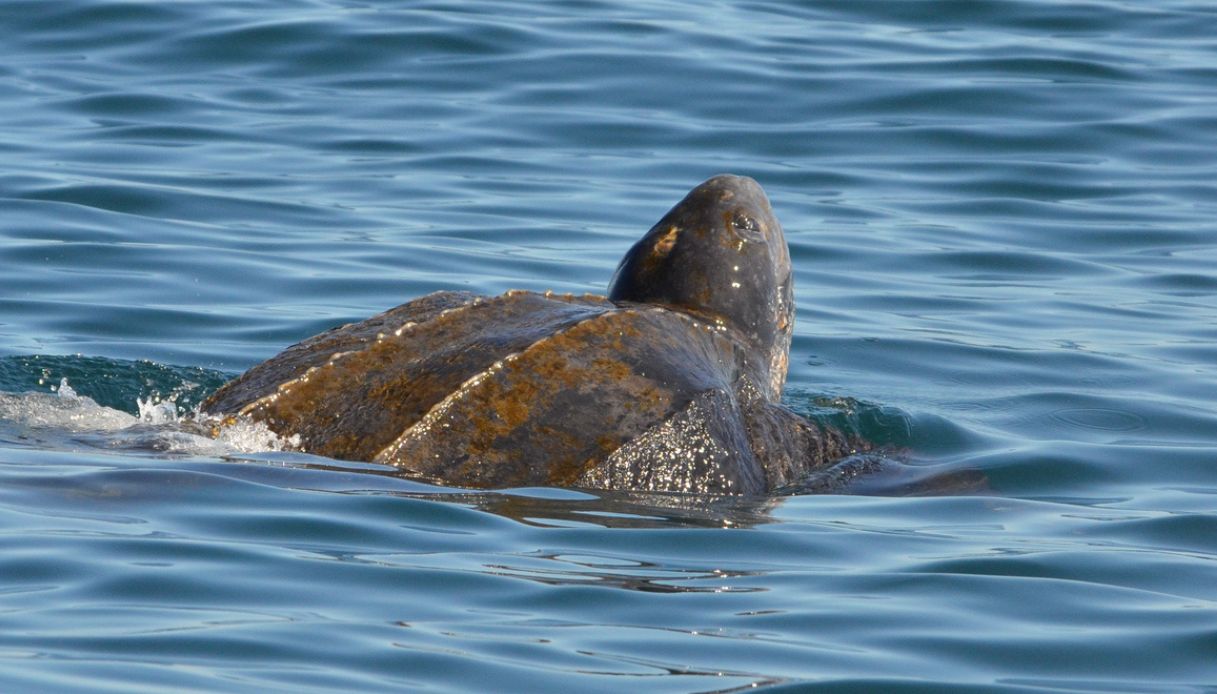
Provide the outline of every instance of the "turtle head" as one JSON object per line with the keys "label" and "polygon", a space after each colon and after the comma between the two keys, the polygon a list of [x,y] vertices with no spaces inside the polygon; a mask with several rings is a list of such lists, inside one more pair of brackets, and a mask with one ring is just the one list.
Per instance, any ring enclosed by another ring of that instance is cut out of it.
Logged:
{"label": "turtle head", "polygon": [[768,372],[766,386],[772,399],[777,399],[785,379],[794,318],[792,273],[788,248],[781,228],[761,187],[752,178],[720,174],[695,187],[632,247],[619,264],[608,289],[610,300],[661,304],[688,311],[740,332],[747,342],[746,346]]}

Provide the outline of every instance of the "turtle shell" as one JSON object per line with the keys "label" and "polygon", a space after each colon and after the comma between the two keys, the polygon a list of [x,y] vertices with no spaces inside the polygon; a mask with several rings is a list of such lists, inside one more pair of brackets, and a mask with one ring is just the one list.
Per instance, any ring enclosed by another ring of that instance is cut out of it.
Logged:
{"label": "turtle shell", "polygon": [[452,291],[429,295],[360,322],[343,326],[296,344],[221,388],[203,404],[204,413],[244,415],[297,442],[299,450],[335,458],[391,464],[409,475],[466,487],[559,486],[709,493],[758,493],[791,483],[814,468],[847,454],[843,438],[768,401],[763,365],[749,356],[745,341],[728,328],[685,311],[587,296],[515,291],[493,298]]}
{"label": "turtle shell", "polygon": [[221,388],[203,406],[204,413],[243,415],[263,423],[304,450],[334,458],[379,462],[437,482],[474,487],[545,485],[708,493],[758,493],[789,485],[848,452],[842,434],[792,414],[778,404],[786,370],[794,314],[791,264],[783,232],[761,187],[750,178],[720,174],[695,187],[626,253],[609,286],[609,298],[515,292],[489,298],[461,292],[439,292],[301,342]]}

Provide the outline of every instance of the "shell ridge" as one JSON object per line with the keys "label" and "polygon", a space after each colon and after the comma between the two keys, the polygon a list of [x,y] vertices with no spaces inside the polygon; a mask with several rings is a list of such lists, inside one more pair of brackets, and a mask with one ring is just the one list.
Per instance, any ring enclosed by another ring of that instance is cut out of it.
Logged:
{"label": "shell ridge", "polygon": [[[407,316],[400,328],[407,324],[422,324],[444,313],[465,308],[484,298],[467,292],[437,291],[381,312],[363,321],[345,323],[291,345],[272,358],[254,367],[216,391],[203,404],[203,411],[219,413],[235,410],[238,414],[246,414],[275,399],[280,392],[280,387],[292,383],[305,382],[309,370],[332,361],[336,354],[357,352],[376,342],[378,335],[385,332],[385,323],[390,322],[395,312],[409,313],[410,309],[423,313],[420,320],[412,320]],[[309,363],[287,380],[274,379],[275,369],[282,371],[285,364],[289,372]],[[261,393],[242,405],[223,404],[233,398],[239,402],[249,395],[243,391],[251,389]],[[311,356],[319,349],[323,352],[334,349],[318,363],[310,364]],[[430,304],[457,301],[463,302],[437,311]],[[377,334],[361,335],[357,332],[362,325],[375,327]],[[297,365],[291,366],[294,359]]]}
{"label": "shell ridge", "polygon": [[[536,294],[523,290],[511,290],[500,295],[491,297],[476,295],[465,303],[443,309],[421,320],[409,320],[388,331],[382,330],[350,349],[334,352],[321,364],[312,366],[295,378],[284,381],[268,393],[250,402],[237,411],[242,415],[247,415],[277,400],[283,394],[291,391],[292,387],[307,383],[323,367],[334,367],[345,358],[362,353],[372,346],[390,339],[408,338],[411,332],[423,325],[432,323],[437,320],[468,312],[491,303],[503,303],[516,297]],[[379,313],[363,322],[370,322],[381,319],[414,301]],[[321,334],[327,335],[361,324],[349,323]],[[434,292],[421,299],[436,297],[447,292]],[[306,340],[288,349],[305,345],[312,340]],[[556,296],[551,298],[564,298]]]}
{"label": "shell ridge", "polygon": [[[349,338],[331,346],[354,348],[346,352],[328,350],[315,356],[314,361],[325,360],[305,371],[284,374],[296,377],[278,384],[268,383],[257,393],[262,396],[240,412],[280,432],[299,434],[314,452],[342,459],[369,460],[427,413],[437,402],[496,361],[561,328],[613,308],[611,303],[547,299],[534,292],[518,292],[494,297],[480,297],[460,306],[403,306],[387,321],[377,320],[357,328],[360,345]],[[393,324],[406,318],[420,318],[414,326],[392,331]]]}
{"label": "shell ridge", "polygon": [[412,436],[420,435],[434,425],[456,403],[492,375],[527,354],[543,348],[548,344],[594,321],[612,319],[625,315],[636,315],[641,312],[636,309],[618,308],[614,307],[578,321],[535,341],[522,349],[507,355],[466,380],[458,387],[430,408],[423,416],[389,444],[376,453],[373,459],[377,461],[394,454],[404,446]]}

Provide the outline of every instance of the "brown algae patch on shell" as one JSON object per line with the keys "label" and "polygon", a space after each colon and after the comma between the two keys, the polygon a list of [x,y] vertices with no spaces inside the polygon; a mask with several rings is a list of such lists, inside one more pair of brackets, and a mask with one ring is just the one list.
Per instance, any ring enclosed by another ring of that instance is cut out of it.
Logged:
{"label": "brown algae patch on shell", "polygon": [[520,350],[567,325],[613,308],[604,301],[544,297],[534,293],[518,292],[438,312],[432,319],[397,332],[383,333],[358,349],[334,354],[331,358],[255,401],[244,412],[278,430],[300,433],[302,446],[310,452],[338,458],[368,460],[426,414],[428,410],[472,375],[484,370],[505,352]]}
{"label": "brown algae patch on shell", "polygon": [[443,291],[433,293],[376,315],[362,322],[342,325],[302,341],[288,348],[272,359],[255,366],[218,390],[202,405],[205,412],[225,412],[252,411],[251,404],[255,401],[277,392],[280,385],[302,377],[312,367],[323,365],[336,353],[359,350],[375,339],[378,334],[400,330],[405,325],[427,323],[434,317],[487,299],[468,292]]}
{"label": "brown algae patch on shell", "polygon": [[[720,349],[714,331],[694,332],[703,337],[692,339],[672,323],[685,320],[666,310],[648,308],[611,310],[567,327],[505,358],[463,383],[375,457],[376,462],[392,464],[427,476],[443,473],[446,479],[481,486],[504,484],[570,484],[633,437],[670,415],[695,391],[729,387],[716,354]],[[545,466],[532,466],[535,458],[544,459]]]}

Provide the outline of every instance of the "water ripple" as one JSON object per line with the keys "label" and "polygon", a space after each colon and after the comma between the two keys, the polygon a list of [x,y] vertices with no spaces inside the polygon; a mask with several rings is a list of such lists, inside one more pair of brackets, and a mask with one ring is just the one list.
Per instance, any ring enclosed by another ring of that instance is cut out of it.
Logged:
{"label": "water ripple", "polygon": [[[0,681],[6,690],[337,689],[701,690],[826,688],[861,691],[1199,691],[1211,685],[1217,368],[1213,234],[1217,12],[1200,3],[1042,2],[1038,0],[755,2],[354,3],[326,0],[156,3],[1,1],[0,171],[0,490]],[[392,470],[286,453],[231,453],[224,459],[136,420],[137,398],[174,397],[185,408],[229,376],[306,336],[439,289],[603,291],[621,254],[694,183],[721,170],[753,175],[767,188],[791,244],[798,311],[786,405],[877,439],[898,457],[864,495],[732,500],[536,489],[483,492],[443,489],[392,476]],[[64,379],[98,404],[81,421],[49,392]]]}

